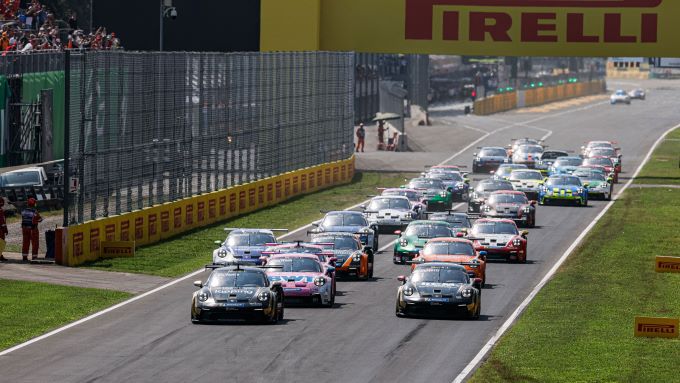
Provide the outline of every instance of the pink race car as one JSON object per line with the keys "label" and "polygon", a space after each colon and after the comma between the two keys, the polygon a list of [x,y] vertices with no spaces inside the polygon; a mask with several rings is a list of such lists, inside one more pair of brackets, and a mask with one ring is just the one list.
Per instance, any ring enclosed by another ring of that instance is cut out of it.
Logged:
{"label": "pink race car", "polygon": [[[300,241],[277,244],[268,244],[266,250],[261,253],[263,257],[259,258],[261,262],[266,262],[267,257],[274,255],[291,254],[311,254],[316,255],[318,259],[325,267],[334,266],[337,260],[333,252],[325,250],[325,246],[331,246],[335,244],[331,243],[308,243]],[[335,273],[333,270],[333,276]]]}
{"label": "pink race car", "polygon": [[270,282],[280,282],[284,292],[285,302],[309,303],[331,308],[334,304],[336,292],[335,271],[334,267],[320,262],[318,256],[313,254],[274,254],[264,260],[268,278]]}

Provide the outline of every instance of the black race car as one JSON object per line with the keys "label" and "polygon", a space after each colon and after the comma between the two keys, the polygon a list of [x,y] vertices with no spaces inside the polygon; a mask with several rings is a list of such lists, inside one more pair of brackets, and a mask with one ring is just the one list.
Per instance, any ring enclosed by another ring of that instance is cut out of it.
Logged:
{"label": "black race car", "polygon": [[478,173],[484,171],[496,170],[500,164],[512,162],[505,148],[499,147],[480,147],[479,153],[473,153],[473,173]]}
{"label": "black race car", "polygon": [[450,209],[448,212],[427,213],[428,220],[435,221],[440,221],[447,222],[455,232],[456,234],[460,233],[465,234],[471,227],[470,219],[466,213],[458,213]]}
{"label": "black race car", "polygon": [[435,262],[418,264],[409,278],[401,276],[397,279],[404,284],[399,287],[396,304],[396,316],[400,316],[435,314],[463,314],[470,319],[479,319],[481,306],[481,288],[482,280],[478,278],[470,278],[464,266],[452,263]]}
{"label": "black race car", "polygon": [[283,290],[279,282],[270,283],[265,271],[260,268],[237,265],[221,267],[207,266],[213,270],[205,284],[200,281],[193,282],[200,289],[193,294],[191,308],[191,320],[194,324],[224,320],[236,319],[255,320],[266,323],[275,323],[284,318],[284,299]]}
{"label": "black race car", "polygon": [[468,213],[479,213],[481,205],[485,202],[489,195],[493,192],[501,190],[514,190],[511,182],[503,180],[496,180],[488,179],[480,182],[475,188],[470,197],[468,204]]}

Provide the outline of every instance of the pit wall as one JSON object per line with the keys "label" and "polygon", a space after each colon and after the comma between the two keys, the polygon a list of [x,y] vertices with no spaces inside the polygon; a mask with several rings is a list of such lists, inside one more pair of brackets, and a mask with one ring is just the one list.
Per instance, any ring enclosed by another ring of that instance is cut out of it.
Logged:
{"label": "pit wall", "polygon": [[573,98],[606,93],[606,82],[603,80],[590,82],[574,83],[518,91],[511,93],[501,94],[475,101],[474,106],[474,114],[480,116],[484,116],[524,107],[532,107]]}
{"label": "pit wall", "polygon": [[354,157],[349,159],[303,169],[258,181],[137,211],[63,228],[57,229],[56,258],[57,263],[66,266],[75,266],[100,259],[102,241],[134,241],[136,247],[153,244],[191,230],[211,225],[218,222],[277,204],[295,197],[350,182],[354,175]]}

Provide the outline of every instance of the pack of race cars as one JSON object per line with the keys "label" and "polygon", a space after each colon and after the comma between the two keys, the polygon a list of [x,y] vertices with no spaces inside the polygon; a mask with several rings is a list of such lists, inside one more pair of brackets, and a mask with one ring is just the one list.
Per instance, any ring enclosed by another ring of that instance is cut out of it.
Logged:
{"label": "pack of race cars", "polygon": [[[324,218],[314,223],[306,241],[279,242],[274,234],[286,229],[251,229],[229,228],[226,240],[218,242],[212,256],[211,273],[206,282],[195,281],[198,290],[192,296],[191,321],[197,323],[234,319],[252,319],[267,323],[275,323],[284,318],[284,308],[291,303],[303,303],[332,308],[335,302],[337,279],[350,278],[365,280],[372,279],[380,235],[397,235],[393,250],[393,263],[410,265],[411,275],[397,278],[403,283],[397,290],[396,316],[459,313],[472,320],[480,317],[482,288],[487,280],[487,262],[493,259],[521,263],[527,262],[528,231],[518,229],[536,227],[536,211],[539,205],[564,204],[586,206],[591,198],[610,199],[622,168],[622,156],[614,141],[592,141],[583,146],[579,156],[568,150],[549,150],[539,139],[516,139],[507,147],[484,147],[474,154],[473,172],[489,171],[493,177],[480,180],[473,189],[464,166],[433,166],[416,178],[409,180],[400,188],[383,188],[357,211],[326,211]],[[467,203],[467,213],[452,211],[455,202]]]}

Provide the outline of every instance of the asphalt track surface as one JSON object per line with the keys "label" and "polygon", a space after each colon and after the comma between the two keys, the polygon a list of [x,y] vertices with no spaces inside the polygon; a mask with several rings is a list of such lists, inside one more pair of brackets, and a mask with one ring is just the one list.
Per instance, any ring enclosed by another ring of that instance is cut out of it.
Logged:
{"label": "asphalt track surface", "polygon": [[[256,382],[285,381],[344,382],[451,382],[499,327],[602,208],[605,202],[592,202],[590,207],[538,207],[536,228],[529,231],[528,264],[491,263],[487,268],[488,286],[482,292],[482,316],[479,321],[453,320],[403,319],[393,315],[399,275],[408,274],[408,266],[392,265],[391,247],[376,258],[375,280],[339,282],[335,308],[286,308],[286,320],[273,327],[238,323],[221,325],[192,325],[189,320],[190,297],[195,289],[189,279],[89,321],[0,357],[1,380],[9,382],[175,382],[198,381]],[[548,136],[547,143],[552,148],[578,149],[585,140],[617,139],[624,155],[622,184],[633,173],[657,138],[669,128],[680,123],[679,91],[665,86],[650,92],[647,101],[613,107],[602,102],[543,114],[502,114],[490,117],[450,117],[454,121],[477,130],[478,138],[491,133],[477,145],[506,145],[511,138]],[[470,163],[473,147],[453,159],[452,163]],[[387,246],[396,237],[382,236],[381,247]],[[448,116],[441,114],[432,117],[446,122]]]}

